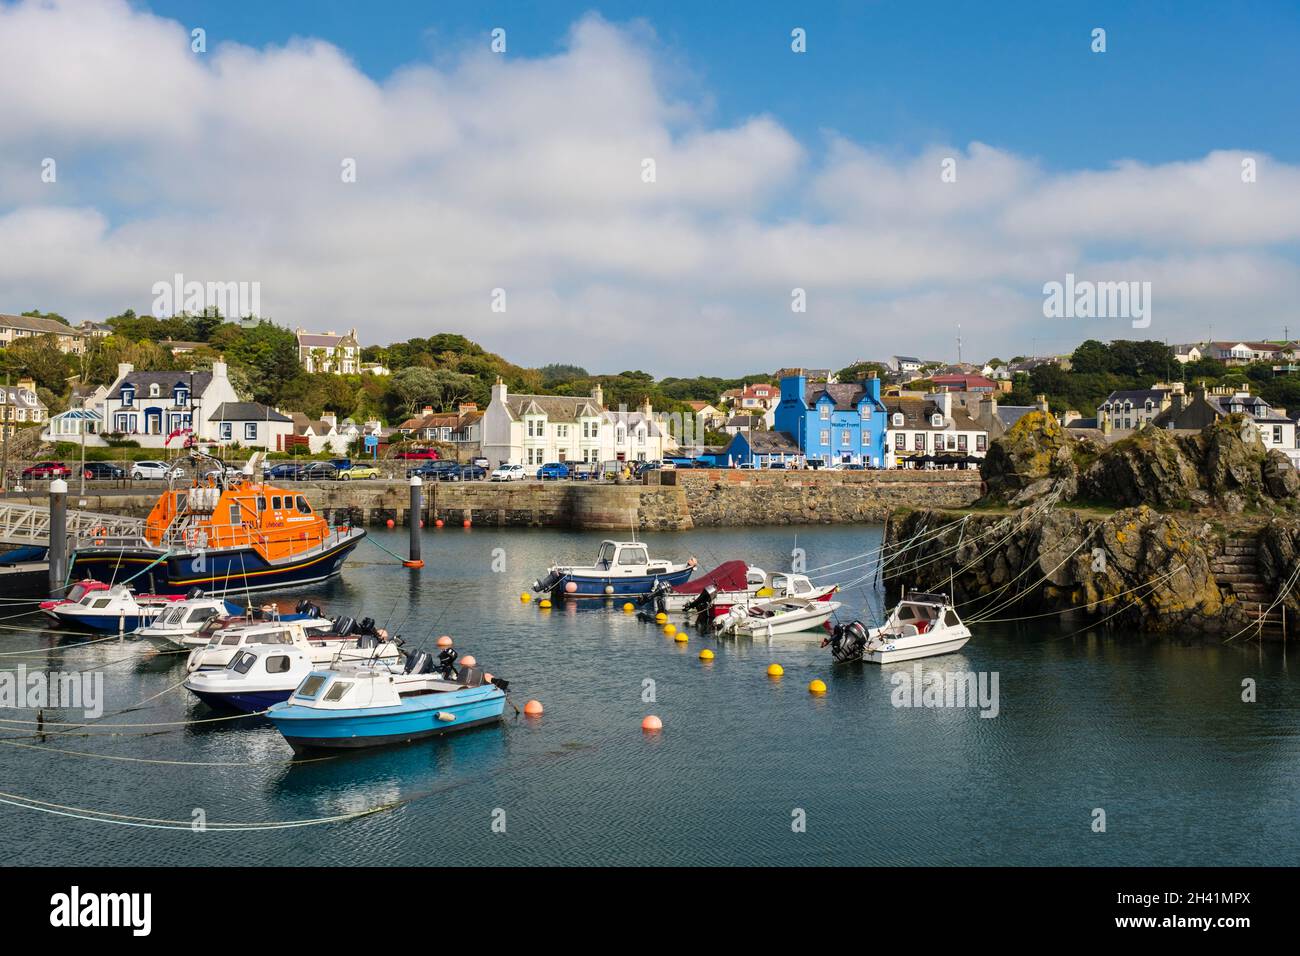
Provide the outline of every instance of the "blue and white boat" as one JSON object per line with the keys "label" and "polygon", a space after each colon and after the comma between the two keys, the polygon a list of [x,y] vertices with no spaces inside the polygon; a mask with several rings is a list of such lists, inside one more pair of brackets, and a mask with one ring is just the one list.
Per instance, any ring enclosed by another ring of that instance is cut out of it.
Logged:
{"label": "blue and white boat", "polygon": [[[240,650],[223,669],[200,669],[189,674],[184,683],[185,688],[211,707],[258,714],[275,704],[286,701],[311,672],[320,666],[309,652],[294,646],[254,645]],[[401,658],[394,660],[375,660],[367,666],[400,674]]]}
{"label": "blue and white boat", "polygon": [[159,638],[179,647],[186,647],[185,639],[199,633],[211,621],[236,617],[244,614],[244,609],[230,601],[213,597],[205,597],[200,594],[183,600],[174,601],[153,621],[140,629],[138,633],[141,637]]}
{"label": "blue and white boat", "polygon": [[425,653],[411,655],[405,673],[395,673],[381,666],[343,665],[336,669],[311,671],[285,703],[274,704],[266,714],[297,753],[317,749],[357,748],[402,743],[500,721],[504,710],[507,681],[496,679],[489,681],[478,667],[451,668],[450,663],[441,671],[425,671],[432,663]]}
{"label": "blue and white boat", "polygon": [[638,597],[648,595],[661,583],[672,587],[685,583],[695,570],[697,563],[694,557],[677,563],[649,556],[647,546],[641,542],[620,542],[606,539],[601,545],[594,564],[587,566],[552,566],[545,577],[533,583],[534,591],[547,593],[554,597],[589,598]]}
{"label": "blue and white boat", "polygon": [[98,631],[130,633],[152,622],[180,598],[152,595],[136,595],[128,585],[115,585],[105,590],[89,590],[79,601],[59,603],[50,608],[47,612],[63,624],[74,625]]}

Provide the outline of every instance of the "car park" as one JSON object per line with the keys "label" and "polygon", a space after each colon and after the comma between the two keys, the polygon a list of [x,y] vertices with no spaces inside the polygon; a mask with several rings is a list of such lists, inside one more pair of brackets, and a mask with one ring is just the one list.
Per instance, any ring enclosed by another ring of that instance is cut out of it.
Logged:
{"label": "car park", "polygon": [[24,479],[49,479],[70,477],[72,471],[61,462],[51,461],[37,463],[23,470],[20,476]]}
{"label": "car park", "polygon": [[182,478],[185,473],[183,469],[174,465],[170,465],[166,462],[154,460],[134,461],[131,470],[131,476],[133,480],[169,479]]}
{"label": "car park", "polygon": [[550,462],[542,465],[536,473],[536,478],[544,480],[556,480],[570,477],[570,471],[566,464],[562,462]]}

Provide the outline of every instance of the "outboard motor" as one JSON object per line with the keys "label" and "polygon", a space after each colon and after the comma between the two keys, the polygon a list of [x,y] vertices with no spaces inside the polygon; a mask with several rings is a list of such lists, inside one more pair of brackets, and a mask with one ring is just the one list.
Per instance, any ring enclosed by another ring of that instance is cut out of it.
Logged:
{"label": "outboard motor", "polygon": [[424,651],[418,651],[409,655],[403,673],[410,675],[416,675],[429,672],[432,667],[432,659],[428,653]]}
{"label": "outboard motor", "polygon": [[377,647],[379,643],[377,636],[367,633],[362,632],[358,638],[356,644],[359,649],[371,649]]}
{"label": "outboard motor", "polygon": [[370,617],[365,617],[357,624],[357,632],[378,637],[379,633],[374,619]]}
{"label": "outboard motor", "polygon": [[554,589],[564,577],[563,573],[557,570],[553,570],[543,579],[534,582],[533,590],[537,592],[548,592]]}
{"label": "outboard motor", "polygon": [[321,615],[321,609],[315,604],[304,598],[296,605],[295,609],[296,613],[305,615],[311,618],[319,618]]}
{"label": "outboard motor", "polygon": [[693,599],[684,606],[685,611],[695,611],[704,609],[710,607],[718,591],[717,585],[709,584],[704,587],[696,598]]}
{"label": "outboard motor", "polygon": [[334,626],[334,631],[341,637],[347,637],[353,634],[356,629],[356,620],[349,616],[343,616],[336,619]]}
{"label": "outboard motor", "polygon": [[831,636],[822,642],[822,646],[830,645],[834,659],[838,662],[845,663],[860,660],[868,639],[866,628],[857,620],[846,625],[835,624]]}
{"label": "outboard motor", "polygon": [[437,670],[440,671],[443,677],[449,680],[457,678],[457,671],[453,664],[458,656],[458,652],[453,648],[446,648],[440,652],[438,659],[438,665]]}

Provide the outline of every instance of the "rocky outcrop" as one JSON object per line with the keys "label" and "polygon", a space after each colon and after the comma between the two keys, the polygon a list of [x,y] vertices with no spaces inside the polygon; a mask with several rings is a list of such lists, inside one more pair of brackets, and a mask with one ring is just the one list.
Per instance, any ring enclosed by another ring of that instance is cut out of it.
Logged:
{"label": "rocky outcrop", "polygon": [[1165,508],[1185,507],[1189,503],[1207,503],[1209,496],[1200,488],[1200,475],[1174,432],[1149,427],[1107,448],[1087,469],[1080,484],[1080,496],[1085,499],[1122,506],[1152,505]]}
{"label": "rocky outcrop", "polygon": [[1078,470],[1074,460],[1073,440],[1050,413],[1036,410],[1025,414],[989,449],[980,470],[989,498],[1019,506],[1035,502],[1052,493],[1059,493],[1059,497],[1069,499],[1075,496]]}
{"label": "rocky outcrop", "polygon": [[1220,545],[1208,525],[1143,507],[1121,510],[1105,518],[1088,518],[1064,509],[1025,510],[1006,517],[972,515],[962,520],[941,512],[915,511],[890,529],[890,543],[899,550],[891,551],[885,574],[886,585],[949,592],[968,615],[996,620],[1049,612],[1076,612],[1080,619],[1160,633],[1230,633],[1249,623],[1249,617],[1232,596],[1225,597],[1215,580],[1211,563]]}

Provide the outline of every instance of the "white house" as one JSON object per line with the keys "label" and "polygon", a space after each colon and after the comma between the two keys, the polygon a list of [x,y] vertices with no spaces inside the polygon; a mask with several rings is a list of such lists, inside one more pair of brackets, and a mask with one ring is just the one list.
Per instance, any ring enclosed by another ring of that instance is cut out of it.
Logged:
{"label": "white house", "polygon": [[136,441],[143,447],[164,448],[169,435],[192,428],[201,439],[215,437],[202,434],[206,417],[224,402],[236,402],[240,399],[226,376],[225,362],[216,362],[213,371],[159,371],[137,370],[129,363],[119,363],[118,373],[103,401],[101,437],[108,435]]}
{"label": "white house", "polygon": [[887,411],[886,439],[887,459],[896,464],[909,458],[927,455],[983,457],[987,452],[989,439],[988,430],[975,421],[965,409],[953,406],[951,393],[940,392],[919,398],[887,396],[881,399]]}
{"label": "white house", "polygon": [[499,378],[492,388],[491,400],[482,420],[482,454],[494,465],[501,462],[534,466],[557,461],[601,461],[603,429],[605,423],[602,388],[596,385],[590,398],[523,394],[510,395],[504,382]]}
{"label": "white house", "polygon": [[288,416],[261,403],[236,401],[222,403],[208,416],[207,427],[218,444],[270,450],[284,450],[287,445],[285,439],[293,434],[293,420]]}
{"label": "white house", "polygon": [[605,411],[605,427],[602,431],[601,461],[639,461],[656,460],[663,457],[665,443],[664,434],[648,399],[635,411]]}
{"label": "white house", "polygon": [[314,333],[298,327],[296,333],[300,363],[308,373],[318,372],[351,375],[360,372],[360,347],[355,328],[341,335],[333,331]]}

